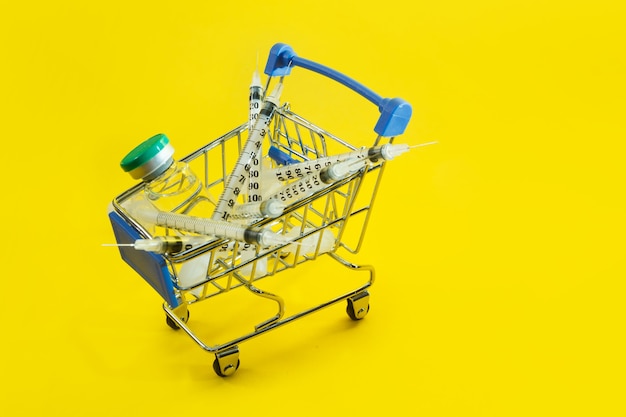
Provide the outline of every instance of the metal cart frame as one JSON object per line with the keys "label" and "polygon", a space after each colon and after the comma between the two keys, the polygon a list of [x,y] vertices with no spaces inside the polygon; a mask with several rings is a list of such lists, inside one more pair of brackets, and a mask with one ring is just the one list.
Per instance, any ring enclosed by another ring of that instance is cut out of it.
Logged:
{"label": "metal cart frame", "polygon": [[[120,246],[121,257],[163,297],[167,324],[174,329],[182,329],[204,350],[215,355],[213,366],[219,376],[232,375],[239,367],[239,344],[339,302],[347,302],[346,311],[352,320],[361,320],[369,311],[369,288],[375,280],[375,268],[370,265],[357,265],[345,259],[345,255],[356,254],[361,248],[375,198],[386,164],[381,160],[318,192],[287,207],[280,217],[260,219],[253,225],[270,228],[279,234],[296,230],[296,242],[331,232],[335,243],[328,253],[320,253],[321,237],[312,252],[302,253],[299,246],[289,258],[285,256],[286,245],[268,248],[261,248],[225,239],[215,239],[175,254],[161,255]],[[366,277],[360,286],[285,317],[285,302],[280,295],[259,289],[259,281],[297,267],[324,254],[350,270],[364,272]],[[217,344],[210,344],[200,338],[188,323],[190,306],[243,287],[250,293],[276,304],[276,313],[254,326],[253,331]],[[333,70],[296,56],[288,45],[277,44],[271,49],[265,72],[268,76],[268,87],[272,77],[288,75],[293,67],[298,66],[314,71],[340,82],[379,106],[381,116],[374,130],[378,133],[373,146],[389,143],[405,129],[411,114],[410,105],[401,99],[384,99],[363,86]],[[357,150],[356,147],[313,124],[291,111],[288,103],[276,109],[267,137],[268,144],[298,160],[309,160],[325,156],[330,152]],[[181,159],[203,174],[203,183],[208,193],[218,195],[223,187],[248,127],[247,122]],[[109,215],[117,243],[133,243],[136,239],[153,237],[151,231],[131,216],[124,204],[143,190],[143,184],[138,184],[113,199]],[[206,279],[187,287],[182,286],[177,277],[183,264],[199,257],[208,258]]]}

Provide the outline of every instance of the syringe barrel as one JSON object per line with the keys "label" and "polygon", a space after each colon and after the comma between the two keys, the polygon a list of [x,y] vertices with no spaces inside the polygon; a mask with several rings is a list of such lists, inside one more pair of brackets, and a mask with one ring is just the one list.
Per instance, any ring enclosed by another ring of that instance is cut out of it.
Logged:
{"label": "syringe barrel", "polygon": [[135,249],[161,254],[180,252],[183,248],[183,242],[181,238],[176,236],[160,236],[150,239],[137,239],[134,244]]}
{"label": "syringe barrel", "polygon": [[300,199],[305,198],[326,187],[328,185],[322,181],[320,177],[320,173],[313,173],[297,181],[284,186],[275,193],[271,198],[279,201],[286,205],[288,205]]}
{"label": "syringe barrel", "polygon": [[[326,166],[319,172],[313,172],[304,176],[298,180],[282,187],[275,191],[271,197],[262,202],[239,205],[235,205],[232,210],[231,215],[231,219],[248,219],[268,217],[274,218],[280,216],[287,205],[309,196],[331,184],[344,178],[356,170],[350,171],[350,168],[343,167],[343,165],[350,165],[352,161],[348,162],[339,162]],[[343,169],[335,169],[340,167],[341,165]]]}
{"label": "syringe barrel", "polygon": [[243,225],[216,220],[153,210],[137,210],[134,214],[141,221],[151,223],[161,227],[208,236],[215,236],[220,238],[231,239],[263,246],[268,246],[278,244],[285,244],[289,243],[289,239],[276,234],[270,230],[243,226]]}
{"label": "syringe barrel", "polygon": [[269,125],[277,106],[275,98],[268,97],[261,109],[257,120],[241,152],[233,170],[226,183],[224,189],[212,216],[212,220],[228,220],[238,197],[244,190],[247,182],[252,160],[258,155]]}
{"label": "syringe barrel", "polygon": [[[359,162],[356,158],[354,161],[350,161],[338,162],[325,167],[319,172],[312,173],[294,182],[287,184],[275,192],[267,201],[276,200],[286,206],[300,200],[306,198],[336,182],[349,176],[360,168]],[[363,158],[362,162],[363,166],[366,162]],[[335,169],[340,167],[342,169]]]}
{"label": "syringe barrel", "polygon": [[315,159],[304,161],[275,168],[262,174],[264,182],[269,183],[283,182],[305,177],[307,175],[316,172],[318,172],[327,167],[338,162],[351,161],[356,161],[362,159],[367,159],[375,163],[380,158],[387,160],[391,159],[398,154],[397,148],[408,149],[408,145],[392,145],[388,144],[369,148],[364,147],[360,149],[330,156],[326,156]]}
{"label": "syringe barrel", "polygon": [[[247,174],[249,183],[246,200],[252,202],[261,201],[262,197],[261,193],[263,184],[260,180],[261,178],[261,161],[260,157],[263,152],[263,145],[262,142],[255,157],[251,159],[248,172]],[[255,70],[255,76],[253,76],[253,83],[250,88],[249,113],[248,135],[250,136],[257,120],[261,109],[262,103],[263,88],[260,84],[260,79],[258,79],[258,74]]]}
{"label": "syringe barrel", "polygon": [[205,242],[209,239],[205,236],[169,236],[158,236],[148,239],[139,239],[135,240],[134,245],[135,249],[147,251],[162,254],[174,254],[197,246]]}
{"label": "syringe barrel", "polygon": [[237,239],[235,240],[244,241],[245,227],[232,223],[215,220],[165,212],[158,212],[155,217],[155,224],[159,226],[177,230],[205,235],[216,236],[222,238]]}
{"label": "syringe barrel", "polygon": [[249,104],[249,123],[248,128],[251,132],[258,117],[259,112],[261,108],[262,102],[263,88],[259,85],[253,85],[250,87]]}
{"label": "syringe barrel", "polygon": [[265,170],[262,172],[263,190],[263,198],[273,196],[285,187],[285,182],[302,179],[312,174],[318,174],[325,168],[339,162],[350,160],[358,161],[356,160],[367,158],[368,151],[366,147],[363,149],[335,155],[322,157],[316,159],[298,162],[298,163],[280,166],[270,170]]}
{"label": "syringe barrel", "polygon": [[283,182],[305,177],[307,175],[320,171],[325,167],[342,160],[342,155],[338,155],[322,157],[316,159],[303,161],[293,164],[278,167],[263,173],[263,180],[266,182]]}

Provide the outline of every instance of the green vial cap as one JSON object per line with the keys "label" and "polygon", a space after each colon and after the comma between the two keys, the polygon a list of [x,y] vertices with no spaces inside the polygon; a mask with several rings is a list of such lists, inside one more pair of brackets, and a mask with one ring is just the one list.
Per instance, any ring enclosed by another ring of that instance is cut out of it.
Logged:
{"label": "green vial cap", "polygon": [[123,170],[130,173],[133,178],[137,179],[141,178],[145,181],[149,181],[164,172],[173,162],[172,158],[174,150],[165,134],[158,134],[141,143],[126,155],[122,160],[120,165]]}

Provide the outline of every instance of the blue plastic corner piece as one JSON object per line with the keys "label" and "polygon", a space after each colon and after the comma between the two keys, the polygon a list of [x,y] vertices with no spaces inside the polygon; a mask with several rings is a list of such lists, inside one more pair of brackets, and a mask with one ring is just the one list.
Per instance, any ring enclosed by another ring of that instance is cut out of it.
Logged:
{"label": "blue plastic corner piece", "polygon": [[292,48],[288,45],[281,43],[277,43],[271,48],[264,72],[267,76],[282,76],[289,75],[291,71],[290,62],[296,55]]}
{"label": "blue plastic corner piece", "polygon": [[274,160],[277,164],[282,165],[288,165],[297,163],[298,161],[294,159],[289,155],[278,148],[274,146],[271,146],[268,151],[268,156]]}
{"label": "blue plastic corner piece", "polygon": [[[172,309],[180,305],[180,300],[178,300],[174,292],[174,288],[170,273],[163,256],[141,250],[137,250],[132,247],[119,247],[121,258],[130,266],[147,282],[158,292]],[[109,216],[116,239],[117,243],[134,243],[135,240],[142,238],[137,231],[124,221],[120,215],[114,212],[110,212]]]}
{"label": "blue plastic corner piece", "polygon": [[399,98],[390,99],[386,98],[381,101],[379,108],[381,114],[374,129],[376,133],[384,137],[389,137],[401,135],[405,130],[410,120],[412,113],[412,108],[410,104],[404,100]]}

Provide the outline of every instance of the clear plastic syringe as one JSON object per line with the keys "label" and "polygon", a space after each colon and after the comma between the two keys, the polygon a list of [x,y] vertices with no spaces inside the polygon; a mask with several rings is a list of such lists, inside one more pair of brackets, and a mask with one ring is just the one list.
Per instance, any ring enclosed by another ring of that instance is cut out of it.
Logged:
{"label": "clear plastic syringe", "polygon": [[[248,173],[248,188],[247,195],[245,199],[248,202],[260,202],[262,199],[262,194],[261,169],[262,169],[260,157],[263,152],[263,142],[261,144],[256,155],[251,161]],[[252,81],[250,86],[249,107],[249,135],[251,135],[255,124],[258,118],[262,103],[262,98],[264,91],[261,82],[258,70],[254,70]]]}
{"label": "clear plastic syringe", "polygon": [[370,148],[364,147],[354,151],[338,154],[300,162],[284,166],[280,166],[271,170],[264,172],[262,178],[264,183],[281,182],[288,181],[303,177],[314,172],[319,172],[325,167],[337,162],[362,159],[366,158],[374,163],[379,159],[390,160],[408,151],[413,148],[430,145],[438,142],[429,142],[411,146],[406,144],[387,144]]}
{"label": "clear plastic syringe", "polygon": [[232,239],[253,244],[257,244],[264,247],[287,244],[291,242],[289,238],[274,232],[268,229],[260,229],[229,222],[168,212],[160,211],[146,204],[136,204],[128,212],[138,220],[138,221],[180,231],[195,233],[207,236],[215,236],[221,238]]}
{"label": "clear plastic syringe", "polygon": [[356,172],[367,164],[365,158],[360,160],[350,160],[334,163],[324,168],[318,173],[313,173],[304,177],[298,181],[289,184],[278,190],[269,200],[278,200],[283,204],[288,205],[303,198],[305,198],[335,182],[343,179]]}
{"label": "clear plastic syringe", "polygon": [[231,215],[232,209],[235,205],[238,197],[243,191],[248,181],[248,174],[251,166],[251,162],[259,153],[264,137],[268,132],[268,128],[275,111],[279,103],[279,99],[282,89],[282,78],[270,95],[266,98],[260,111],[259,116],[241,152],[233,170],[227,180],[223,191],[211,219],[216,220],[228,221]]}
{"label": "clear plastic syringe", "polygon": [[324,168],[336,162],[349,161],[366,160],[374,162],[379,159],[390,160],[408,151],[413,148],[425,146],[438,143],[435,141],[416,145],[398,144],[387,144],[380,146],[368,148],[364,147],[358,150],[353,151],[290,164],[269,170],[263,170],[262,175],[263,191],[262,200],[266,199],[270,196],[274,195],[279,189],[283,187],[285,182],[301,178],[313,173],[319,172]]}
{"label": "clear plastic syringe", "polygon": [[134,243],[112,244],[103,244],[103,246],[122,246],[133,247],[138,250],[142,250],[162,254],[174,254],[194,247],[209,240],[209,238],[202,236],[159,236],[149,239],[137,239]]}
{"label": "clear plastic syringe", "polygon": [[359,160],[351,160],[335,163],[325,167],[319,172],[314,172],[277,190],[274,195],[268,199],[260,203],[252,203],[237,205],[233,208],[232,214],[232,218],[237,219],[244,219],[270,217],[274,218],[280,216],[286,206],[309,196],[335,182],[343,179],[356,172],[367,164],[367,159],[361,159]]}

